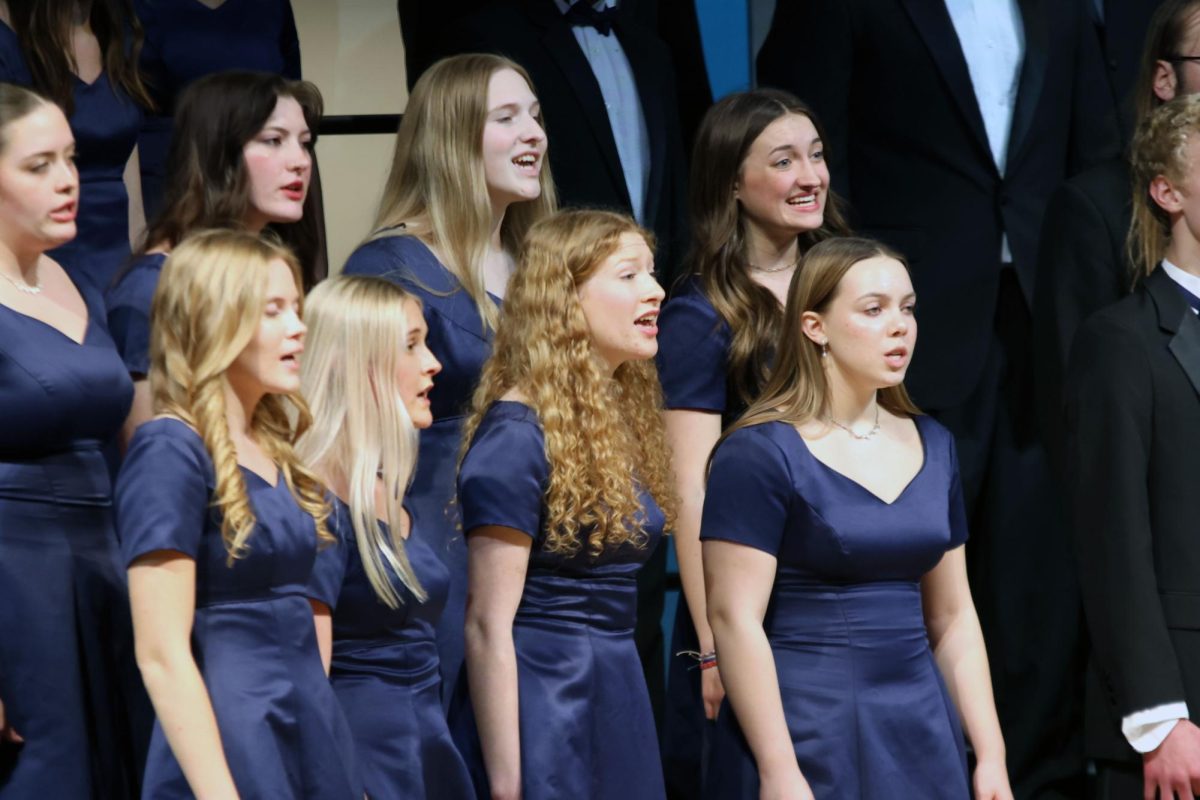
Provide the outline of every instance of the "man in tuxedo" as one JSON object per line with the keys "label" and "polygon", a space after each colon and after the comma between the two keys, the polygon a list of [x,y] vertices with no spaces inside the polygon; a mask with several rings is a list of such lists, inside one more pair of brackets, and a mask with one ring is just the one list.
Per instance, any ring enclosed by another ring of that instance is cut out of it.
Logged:
{"label": "man in tuxedo", "polygon": [[799,0],[778,3],[769,35],[758,57],[759,82],[789,89],[811,104],[824,124],[834,188],[852,203],[851,224],[861,233],[884,240],[909,258],[918,299],[919,341],[906,382],[916,401],[955,432],[971,524],[967,563],[989,652],[1014,789],[1019,797],[1078,797],[1084,772],[1079,720],[1082,705],[1079,597],[1061,510],[1036,433],[1033,406],[1030,318],[1042,217],[1049,195],[1067,176],[1117,154],[1118,141],[1112,97],[1105,78],[1089,0]]}
{"label": "man in tuxedo", "polygon": [[1200,94],[1178,98],[1154,113],[1155,130],[1134,145],[1145,152],[1184,151],[1182,158],[1168,156],[1166,168],[1135,152],[1135,182],[1147,188],[1133,202],[1152,209],[1158,219],[1145,234],[1148,241],[1160,240],[1160,226],[1170,229],[1162,260],[1131,295],[1093,315],[1078,331],[1070,356],[1066,381],[1066,473],[1086,614],[1093,645],[1088,680],[1087,750],[1096,759],[1098,796],[1103,800],[1133,797],[1190,797],[1200,790],[1200,729],[1189,720],[1190,709],[1200,708],[1200,551],[1195,502],[1200,463],[1200,262],[1200,195],[1195,190],[1200,171]]}

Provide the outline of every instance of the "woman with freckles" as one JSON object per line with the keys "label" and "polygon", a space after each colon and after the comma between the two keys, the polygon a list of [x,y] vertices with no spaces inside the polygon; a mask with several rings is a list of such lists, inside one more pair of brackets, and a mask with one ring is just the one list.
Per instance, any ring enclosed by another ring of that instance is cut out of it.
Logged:
{"label": "woman with freckles", "polygon": [[425,540],[450,570],[450,586],[445,609],[437,628],[445,707],[456,690],[463,659],[463,623],[466,594],[466,546],[453,503],[455,470],[463,420],[483,364],[489,354],[508,280],[513,273],[521,241],[532,224],[555,210],[555,194],[545,157],[547,144],[538,101],[525,70],[507,59],[495,55],[465,54],[441,60],[424,72],[413,89],[398,132],[394,157],[372,234],[348,259],[344,273],[381,276],[398,283],[422,301],[430,349],[443,366],[432,400],[433,425],[421,431],[419,458],[409,500],[422,524],[415,534]]}
{"label": "woman with freckles", "polygon": [[305,285],[310,285],[319,249],[316,200],[308,191],[312,177],[316,126],[322,114],[322,98],[314,85],[266,73],[233,71],[208,76],[187,87],[176,110],[176,125],[171,147],[163,210],[152,220],[140,253],[120,272],[106,296],[109,327],[135,384],[134,404],[123,435],[126,443],[137,426],[152,416],[148,383],[151,300],[167,255],[192,232],[219,228],[271,234],[290,246],[301,264]]}
{"label": "woman with freckles", "polygon": [[463,526],[468,539],[469,588],[466,627],[467,670],[477,743],[468,718],[453,717],[452,725],[474,770],[480,797],[615,800],[663,800],[665,793],[648,693],[633,636],[637,596],[636,575],[674,518],[657,378],[651,360],[656,352],[657,316],[664,292],[654,278],[650,235],[625,216],[599,211],[569,211],[539,222],[531,230],[507,297],[493,355],[485,366],[464,431],[464,452],[458,479]]}
{"label": "woman with freckles", "polygon": [[[916,341],[915,299],[907,267],[898,255],[873,241],[845,237],[820,243],[809,251],[791,286],[773,371],[762,395],[722,437],[711,460],[701,528],[708,610],[728,701],[716,720],[706,798],[892,798],[920,800],[959,798],[1010,799],[1004,747],[994,707],[986,652],[966,578],[963,546],[967,533],[953,438],[945,428],[917,411],[902,384]],[[960,718],[978,759],[973,779],[967,773]]]}
{"label": "woman with freckles", "polygon": [[320,283],[306,299],[307,344],[301,371],[302,388],[313,415],[313,424],[298,443],[297,454],[315,469],[334,495],[330,526],[339,543],[319,554],[313,580],[333,614],[318,609],[318,637],[334,688],[353,734],[366,790],[373,800],[470,800],[474,795],[466,765],[452,741],[441,704],[435,626],[445,605],[450,573],[426,542],[412,534],[420,523],[405,497],[416,462],[418,432],[432,424],[429,394],[441,365],[427,347],[427,329],[418,300],[395,283],[376,277],[342,275]]}
{"label": "woman with freckles", "polygon": [[157,714],[143,785],[143,798],[310,798],[314,800],[358,800],[363,797],[348,726],[321,664],[309,587],[317,548],[332,545],[323,486],[294,454],[292,442],[312,421],[300,395],[299,357],[303,349],[299,264],[289,251],[247,232],[213,231],[196,234],[175,248],[165,263],[152,308],[150,384],[156,416],[138,429],[126,455],[116,486],[117,522],[128,579],[138,665]]}
{"label": "woman with freckles", "polygon": [[111,486],[102,448],[117,433],[129,407],[133,387],[104,328],[99,293],[86,281],[77,282],[46,252],[75,238],[79,187],[75,140],[62,109],[42,96],[12,84],[0,83],[0,542],[0,798],[128,798],[135,791],[140,771],[136,753],[145,743],[129,721],[148,714],[133,660],[129,610],[111,516]]}
{"label": "woman with freckles", "polygon": [[704,719],[714,719],[724,693],[706,614],[699,534],[706,461],[721,432],[759,395],[780,333],[787,288],[804,252],[819,241],[848,232],[832,190],[820,125],[809,108],[788,93],[769,88],[729,95],[707,111],[696,137],[690,186],[690,223],[693,239],[687,262],[690,275],[673,293],[662,314],[658,367],[665,397],[665,418],[680,506],[675,542],[683,593],[676,615],[672,653],[691,651],[702,663],[678,656],[671,661],[663,746],[668,788],[684,797],[700,794],[702,740],[706,730]]}

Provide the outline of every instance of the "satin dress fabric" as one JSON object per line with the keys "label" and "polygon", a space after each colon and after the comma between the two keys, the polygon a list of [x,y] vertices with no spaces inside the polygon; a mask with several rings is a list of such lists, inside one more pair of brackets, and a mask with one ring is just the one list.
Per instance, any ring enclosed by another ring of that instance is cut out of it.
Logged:
{"label": "satin dress fabric", "polygon": [[[546,551],[544,493],[549,474],[542,429],[533,410],[519,402],[495,402],[482,420],[463,463],[458,485],[464,526],[468,534],[482,526],[504,526],[527,534],[533,541],[524,589],[513,624],[513,640],[517,659],[522,796],[526,800],[573,798],[597,800],[663,800],[665,793],[656,732],[644,676],[633,636],[637,603],[636,574],[663,535],[664,515],[650,495],[642,492],[644,547],[628,543],[591,558],[585,546],[573,555]],[[470,703],[456,704],[450,724],[475,777],[480,798],[490,796]]]}
{"label": "satin dress fabric", "polygon": [[467,800],[474,796],[469,772],[451,737],[441,703],[441,684],[434,628],[443,610],[449,586],[449,571],[424,541],[412,535],[419,526],[412,509],[408,509],[412,523],[404,551],[427,598],[421,602],[384,563],[402,605],[392,610],[379,598],[371,585],[362,560],[347,505],[335,498],[329,527],[339,538],[338,546],[320,552],[314,571],[314,595],[332,607],[333,646],[330,679],[352,731],[367,794],[374,800]]}
{"label": "satin dress fabric", "polygon": [[[119,87],[110,82],[105,70],[91,85],[73,76],[73,110],[69,122],[75,138],[80,184],[76,223],[77,234],[74,240],[49,252],[50,257],[64,267],[76,284],[85,283],[102,292],[108,287],[118,269],[128,261],[130,254],[129,221],[129,197],[124,181],[125,168],[134,149],[143,117],[143,110]],[[31,87],[33,79],[22,53],[16,33],[6,25],[0,22],[0,80]]]}
{"label": "satin dress fabric", "polygon": [[0,798],[6,800],[124,798],[135,792],[149,729],[150,712],[134,659],[127,592],[112,519],[112,490],[103,448],[121,428],[133,398],[131,383],[103,326],[103,313],[98,296],[85,286],[81,288],[89,316],[82,345],[47,324],[0,304],[0,529],[0,696],[8,723],[25,739],[24,745],[0,744]]}
{"label": "satin dress fabric", "polygon": [[406,500],[423,523],[415,535],[436,553],[449,570],[449,587],[445,608],[436,628],[443,687],[443,707],[447,709],[459,683],[464,657],[463,629],[465,618],[467,569],[466,545],[455,500],[455,479],[462,424],[484,363],[491,354],[493,331],[486,328],[478,308],[457,279],[417,237],[402,235],[382,237],[364,244],[352,253],[343,269],[345,274],[374,275],[390,279],[420,299],[428,328],[427,345],[443,366],[430,397],[433,425],[421,431],[417,469]]}
{"label": "satin dress fabric", "polygon": [[139,63],[155,104],[155,114],[148,114],[137,139],[143,199],[148,219],[161,211],[173,113],[180,94],[189,84],[206,75],[234,69],[276,73],[294,80],[300,78],[301,68],[299,42],[290,0],[227,0],[214,9],[197,0],[134,0],[134,7],[144,30],[145,40]]}
{"label": "satin dress fabric", "polygon": [[[666,409],[699,411],[720,415],[723,430],[744,408],[728,384],[727,376],[731,331],[702,290],[698,278],[690,277],[684,281],[664,306],[659,318],[658,352],[656,361]],[[699,643],[686,599],[680,591],[674,620],[668,668],[662,751],[667,786],[673,797],[701,797],[705,769],[708,732],[712,724],[705,718],[701,690],[701,676],[695,659],[675,654],[683,652],[699,652]]]}
{"label": "satin dress fabric", "polygon": [[[763,625],[772,650],[786,719],[799,765],[817,800],[888,797],[900,800],[965,800],[970,797],[963,739],[956,713],[930,648],[922,610],[920,580],[948,551],[965,543],[967,528],[952,434],[930,417],[914,418],[924,446],[924,464],[899,496],[890,504],[814,457],[794,427],[778,421],[735,430],[717,449],[709,479],[702,521],[702,541],[725,540],[761,550],[777,558],[777,571]],[[727,697],[714,729],[705,797],[731,800],[758,796],[759,782],[755,763]]]}
{"label": "satin dress fabric", "polygon": [[[257,525],[247,541],[249,552],[229,566],[220,530],[220,515],[211,505],[215,489],[214,466],[198,434],[178,419],[160,418],[144,423],[134,435],[116,485],[116,508],[122,555],[129,565],[145,554],[172,550],[194,560],[196,589],[192,648],[215,715],[226,759],[241,799],[310,798],[314,800],[360,800],[363,796],[350,729],[324,672],[318,649],[309,587],[318,546],[314,520],[299,505],[281,474],[274,486],[250,470],[240,468]],[[194,796],[160,726],[155,724],[141,796],[147,800],[165,800]]]}
{"label": "satin dress fabric", "polygon": [[110,288],[105,296],[108,326],[112,337],[130,375],[140,378],[149,375],[150,311],[153,297],[166,257],[162,254],[148,254],[136,258],[118,274],[115,285]]}

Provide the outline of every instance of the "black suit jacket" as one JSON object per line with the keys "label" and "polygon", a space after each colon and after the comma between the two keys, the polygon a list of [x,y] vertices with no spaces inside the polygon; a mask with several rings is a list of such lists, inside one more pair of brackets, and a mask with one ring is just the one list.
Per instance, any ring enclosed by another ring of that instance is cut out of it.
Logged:
{"label": "black suit jacket", "polygon": [[1078,327],[1093,313],[1129,294],[1134,274],[1124,246],[1131,218],[1131,185],[1129,167],[1123,159],[1115,159],[1080,173],[1059,187],[1047,205],[1041,239],[1033,313],[1035,388],[1039,427],[1056,471],[1061,475],[1064,442],[1063,429],[1062,389],[1068,356]]}
{"label": "black suit jacket", "polygon": [[999,282],[1001,234],[1007,232],[1018,277],[1027,302],[1033,295],[1037,244],[1044,207],[1052,191],[1070,174],[1118,154],[1118,138],[1094,26],[1081,0],[1020,0],[1026,46],[1003,178],[995,166],[963,52],[943,0],[792,0],[778,3],[770,32],[758,59],[759,81],[791,90],[812,104],[826,128],[834,187],[851,201],[855,228],[897,247],[910,261],[918,294],[921,338],[907,382],[918,402],[938,410],[961,404],[979,381],[992,335]]}
{"label": "black suit jacket", "polygon": [[1090,756],[1109,759],[1134,758],[1134,752],[1119,731],[1120,718],[1133,712],[1184,699],[1195,714],[1200,708],[1200,539],[1196,504],[1200,459],[1200,321],[1186,304],[1173,281],[1159,268],[1132,295],[1092,316],[1077,333],[1067,373],[1067,481],[1084,604],[1093,646],[1087,704],[1087,743]]}
{"label": "black suit jacket", "polygon": [[[493,5],[460,21],[445,45],[444,52],[495,52],[513,59],[529,72],[546,121],[551,167],[562,205],[610,208],[630,214],[632,208],[618,154],[599,85],[569,25],[552,0],[507,0]],[[661,277],[670,280],[685,244],[685,171],[673,69],[667,48],[651,31],[638,24],[633,11],[624,8],[616,32],[633,71],[649,136],[650,166],[644,220],[659,240],[656,265]]]}

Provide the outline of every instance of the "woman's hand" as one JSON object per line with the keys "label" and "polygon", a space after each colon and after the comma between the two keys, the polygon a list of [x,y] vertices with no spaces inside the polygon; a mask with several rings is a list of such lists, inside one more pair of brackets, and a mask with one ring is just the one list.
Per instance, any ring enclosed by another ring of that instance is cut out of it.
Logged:
{"label": "woman's hand", "polygon": [[8,724],[4,705],[2,699],[0,699],[0,742],[17,743],[21,743],[25,740]]}
{"label": "woman's hand", "polygon": [[715,720],[725,695],[725,690],[717,666],[701,671],[701,691],[705,716],[709,720]]}
{"label": "woman's hand", "polygon": [[984,760],[977,763],[973,778],[974,797],[978,800],[1013,800],[1013,793],[1010,787],[1006,767],[1003,761],[989,760]]}
{"label": "woman's hand", "polygon": [[779,776],[766,774],[760,776],[760,789],[759,800],[815,800],[813,793],[797,766],[795,769],[790,769]]}

